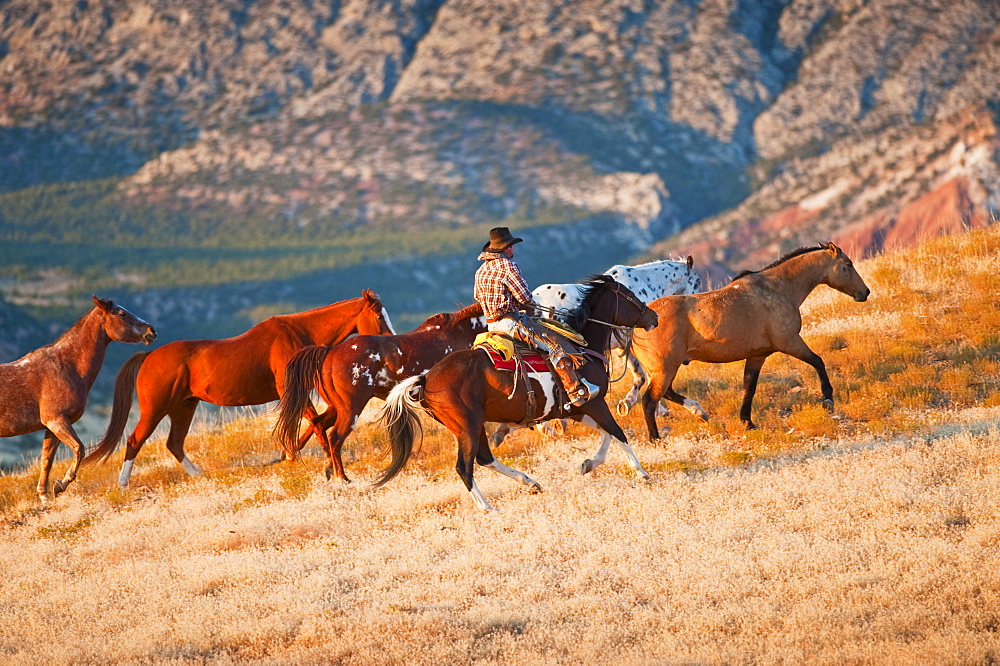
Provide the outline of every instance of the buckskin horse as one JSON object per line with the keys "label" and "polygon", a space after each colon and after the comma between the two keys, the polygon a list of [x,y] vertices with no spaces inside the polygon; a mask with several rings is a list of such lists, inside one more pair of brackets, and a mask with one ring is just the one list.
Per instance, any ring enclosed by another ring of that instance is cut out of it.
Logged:
{"label": "buckskin horse", "polygon": [[[389,394],[381,415],[388,428],[392,461],[375,485],[380,487],[398,474],[409,459],[420,424],[418,413],[425,412],[448,428],[458,441],[457,471],[477,506],[486,511],[494,510],[476,485],[473,475],[474,462],[517,480],[537,493],[540,485],[528,476],[497,461],[491,452],[485,428],[485,422],[518,423],[566,416],[599,429],[604,436],[597,458],[583,462],[582,473],[589,471],[602,461],[611,437],[616,439],[639,477],[648,478],[604,399],[608,386],[606,360],[603,355],[611,343],[612,333],[620,327],[652,329],[657,321],[655,313],[629,290],[608,276],[598,275],[586,280],[582,304],[569,318],[570,326],[580,332],[587,341],[579,374],[600,388],[599,394],[582,406],[574,407],[565,403],[555,380],[548,374],[517,378],[517,373],[497,370],[488,354],[480,349],[457,351],[447,355],[424,375],[413,377],[398,384]],[[534,413],[529,413],[530,405],[527,388],[528,384],[536,396]]]}
{"label": "buckskin horse", "polygon": [[327,411],[312,420],[313,430],[318,433],[328,460],[325,472],[329,480],[334,474],[345,483],[350,483],[343,469],[341,446],[353,429],[361,412],[374,396],[384,400],[392,388],[403,380],[426,371],[450,352],[471,347],[477,334],[487,331],[481,307],[477,302],[454,313],[440,313],[431,317],[412,332],[398,335],[354,337],[336,346],[309,346],[297,352],[288,363],[285,374],[285,388],[279,406],[279,416],[274,431],[289,457],[294,458],[306,440],[298,436],[299,425],[313,387],[328,406]]}
{"label": "buckskin horse", "polygon": [[[661,397],[681,405],[704,419],[708,416],[699,403],[676,392],[671,386],[680,365],[693,361],[723,363],[745,360],[743,379],[744,394],[739,416],[749,430],[755,428],[751,418],[751,407],[763,362],[773,353],[780,352],[805,362],[814,368],[820,380],[823,405],[833,409],[833,390],[823,360],[807,346],[800,336],[801,324],[800,305],[819,284],[825,284],[861,302],[867,301],[870,291],[846,254],[831,242],[815,247],[799,248],[759,271],[744,271],[722,288],[701,294],[663,297],[650,304],[659,316],[660,326],[649,332],[635,332],[632,349],[651,378],[642,399],[644,414],[650,438],[659,438],[655,416]],[[625,403],[624,412],[628,411],[634,403]]]}
{"label": "buckskin horse", "polygon": [[[371,290],[364,290],[361,296],[309,311],[270,317],[238,336],[219,340],[192,340],[171,342],[153,351],[136,354],[127,361],[118,373],[109,427],[96,448],[85,458],[84,463],[108,459],[119,446],[135,392],[138,398],[140,413],[139,420],[128,440],[118,484],[127,488],[135,457],[163,418],[169,416],[171,422],[166,447],[191,476],[200,472],[184,454],[184,443],[199,401],[225,406],[256,405],[278,400],[283,390],[286,364],[295,352],[308,345],[339,343],[352,334],[392,334],[393,330],[380,299]],[[315,409],[310,405],[307,411],[310,419],[316,417]]]}
{"label": "buckskin horse", "polygon": [[48,501],[48,480],[60,440],[74,452],[73,463],[62,480],[57,480],[52,487],[57,496],[75,479],[83,458],[84,447],[72,426],[83,414],[89,393],[101,368],[108,345],[113,341],[150,344],[157,336],[151,325],[109,300],[93,297],[94,307],[52,344],[38,349],[11,363],[0,364],[0,393],[4,397],[0,406],[0,437],[16,436],[44,429],[37,494],[42,501]]}

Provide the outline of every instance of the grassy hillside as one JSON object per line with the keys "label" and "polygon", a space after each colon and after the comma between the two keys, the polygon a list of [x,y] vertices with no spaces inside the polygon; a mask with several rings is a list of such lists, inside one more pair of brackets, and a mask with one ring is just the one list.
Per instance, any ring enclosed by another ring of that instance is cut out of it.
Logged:
{"label": "grassy hillside", "polygon": [[592,476],[580,477],[574,470],[597,447],[597,438],[574,426],[566,439],[548,440],[534,433],[517,434],[497,451],[503,461],[538,478],[546,492],[533,496],[506,478],[480,470],[476,475],[499,515],[478,514],[454,472],[454,442],[431,424],[422,449],[401,476],[377,492],[365,486],[383,466],[384,432],[368,422],[348,441],[348,473],[361,482],[350,488],[321,481],[322,458],[314,447],[300,463],[276,465],[270,415],[203,421],[186,448],[206,474],[190,480],[157,441],[142,450],[129,491],[116,490],[117,464],[86,469],[68,493],[42,508],[32,498],[34,470],[0,478],[0,552],[8,573],[0,584],[1,652],[14,662],[146,661],[151,662],[406,662],[845,663],[979,663],[997,659],[1000,582],[995,570],[1000,528],[994,519],[1000,484],[1000,312],[994,302],[1000,286],[1000,230],[986,229],[858,264],[873,296],[862,305],[821,286],[804,306],[805,338],[826,360],[839,403],[833,416],[817,406],[818,382],[808,365],[774,357],[765,364],[755,408],[759,430],[745,434],[738,421],[740,367],[692,364],[682,370],[678,388],[702,402],[713,418],[708,424],[671,407],[671,434],[655,443],[645,440],[638,413],[623,420],[634,447],[652,477],[648,484],[634,481],[616,450]]}

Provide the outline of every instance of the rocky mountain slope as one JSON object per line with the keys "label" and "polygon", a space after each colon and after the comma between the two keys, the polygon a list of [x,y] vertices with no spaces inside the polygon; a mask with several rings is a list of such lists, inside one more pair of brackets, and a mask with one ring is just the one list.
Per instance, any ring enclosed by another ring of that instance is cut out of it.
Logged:
{"label": "rocky mountain slope", "polygon": [[[58,182],[112,178],[114,195],[102,200],[136,244],[154,227],[191,245],[208,238],[237,247],[278,237],[296,243],[360,233],[468,231],[501,223],[523,228],[556,224],[551,236],[581,220],[603,220],[627,240],[624,260],[689,254],[714,277],[761,264],[799,243],[835,239],[860,256],[944,231],[992,222],[1000,189],[995,125],[1000,92],[1000,3],[982,1],[796,0],[539,0],[497,3],[480,0],[348,0],[328,4],[301,0],[144,1],[82,0],[71,3],[7,0],[0,7],[0,188],[11,191]],[[31,240],[32,231],[0,203],[0,235]],[[82,198],[45,192],[47,198],[82,207]],[[580,277],[566,256],[565,280]],[[71,233],[86,238],[86,224]]]}

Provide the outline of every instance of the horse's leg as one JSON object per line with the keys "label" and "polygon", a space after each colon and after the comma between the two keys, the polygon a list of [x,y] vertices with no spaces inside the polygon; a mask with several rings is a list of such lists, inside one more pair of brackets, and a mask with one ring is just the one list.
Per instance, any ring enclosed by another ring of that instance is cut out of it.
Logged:
{"label": "horse's leg", "polygon": [[196,476],[202,472],[188,459],[184,451],[184,443],[194,416],[195,412],[200,400],[196,398],[188,398],[174,407],[169,414],[171,425],[166,444],[167,448],[190,476]]}
{"label": "horse's leg", "polygon": [[[312,401],[308,401],[302,415],[309,423],[305,430],[299,437],[296,448],[296,453],[300,452],[305,446],[312,435],[315,434],[320,441],[322,447],[327,450],[329,443],[326,438],[326,432],[325,427],[317,425],[317,420],[322,418],[313,404]],[[289,461],[293,459],[283,448],[281,456],[281,461]]]}
{"label": "horse's leg", "polygon": [[486,512],[497,511],[486,499],[475,482],[473,473],[475,461],[478,455],[481,441],[481,436],[485,431],[484,426],[485,420],[482,408],[455,405],[456,412],[435,413],[435,417],[456,436],[458,447],[456,465],[456,470],[465,485],[477,507]]}
{"label": "horse's leg", "polygon": [[832,411],[834,406],[833,393],[833,388],[828,376],[824,363],[821,357],[810,349],[800,337],[796,336],[794,340],[783,346],[780,350],[789,355],[808,364],[814,368],[820,380],[823,406]]}
{"label": "horse's leg", "polygon": [[514,429],[510,423],[501,423],[489,438],[489,443],[494,447],[498,446],[503,442],[510,432]]}
{"label": "horse's leg", "polygon": [[756,429],[756,425],[752,422],[751,413],[752,402],[755,395],[760,373],[763,365],[768,355],[748,357],[745,361],[743,380],[743,386],[744,394],[740,412],[740,419],[745,425],[747,430]]}
{"label": "horse's leg", "polygon": [[484,428],[481,433],[479,449],[476,458],[476,462],[481,466],[489,468],[499,473],[509,477],[529,487],[530,492],[537,493],[542,491],[541,486],[533,479],[523,472],[514,469],[507,466],[495,459],[490,449],[488,439]]}
{"label": "horse's leg", "polygon": [[582,475],[591,471],[604,462],[609,444],[612,437],[616,440],[638,478],[648,480],[649,476],[642,466],[638,458],[628,443],[626,435],[614,418],[606,404],[602,401],[598,401],[597,409],[589,410],[581,420],[581,424],[597,429],[603,434],[602,442],[593,458],[584,461],[580,471]]}
{"label": "horse's leg", "polygon": [[119,487],[123,490],[127,488],[134,464],[134,460],[145,443],[165,416],[167,412],[159,408],[153,410],[151,405],[144,409],[140,401],[140,414],[138,422],[126,441],[124,457],[118,481]]}
{"label": "horse's leg", "polygon": [[[363,409],[363,405],[355,411],[350,404],[346,405],[331,406],[324,415],[328,419],[320,423],[317,432],[321,432],[328,461],[325,471],[326,478],[330,480],[335,476],[347,485],[352,481],[346,476],[343,465],[341,451],[344,442],[348,435],[352,432],[358,416]],[[335,419],[331,430],[327,430],[329,419],[328,415],[333,412]]]}
{"label": "horse's leg", "polygon": [[624,398],[617,404],[617,411],[619,415],[626,416],[638,401],[641,388],[646,381],[646,373],[636,357],[631,352],[627,354],[625,361],[629,369],[633,379],[633,385]]}
{"label": "horse's leg", "polygon": [[[700,403],[677,392],[671,385],[666,390],[664,394],[664,398],[683,407],[706,422],[709,418],[708,414],[703,408]],[[657,416],[661,415],[662,403],[657,411]]]}
{"label": "horse's leg", "polygon": [[46,429],[44,435],[40,457],[40,472],[37,487],[37,495],[42,502],[49,500],[48,491],[48,481],[51,470],[59,443],[58,439],[50,430]]}
{"label": "horse's leg", "polygon": [[[53,494],[58,495],[63,492],[70,483],[76,478],[78,470],[82,462],[85,448],[75,432],[68,418],[61,415],[44,423],[50,432],[72,449],[74,456],[73,462],[62,480],[57,480],[53,485]],[[50,453],[55,454],[55,446]]]}

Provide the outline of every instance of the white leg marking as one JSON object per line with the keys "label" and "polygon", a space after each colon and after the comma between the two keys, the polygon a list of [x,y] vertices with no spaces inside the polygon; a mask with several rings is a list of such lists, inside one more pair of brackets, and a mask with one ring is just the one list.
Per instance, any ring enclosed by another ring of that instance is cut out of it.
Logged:
{"label": "white leg marking", "polygon": [[492,461],[494,462],[484,466],[490,469],[515,480],[522,484],[533,488],[539,491],[542,489],[539,484],[525,473],[511,468],[496,460]]}
{"label": "white leg marking", "polygon": [[119,476],[118,483],[119,487],[123,489],[127,488],[134,464],[134,460],[124,460],[122,468]]}
{"label": "white leg marking", "polygon": [[473,479],[473,486],[470,492],[473,500],[478,508],[486,512],[491,512],[498,511],[486,500],[475,481]]}
{"label": "white leg marking", "polygon": [[[594,457],[584,462],[581,468],[581,473],[585,474],[604,463],[609,445],[613,437],[607,432],[602,429],[589,416],[582,419],[579,423],[596,430],[602,434],[602,441]],[[638,458],[627,442],[616,440],[620,448],[628,460],[629,464],[640,479],[648,480],[649,476],[642,467]]]}
{"label": "white leg marking", "polygon": [[191,476],[198,476],[201,472],[186,456],[182,459],[181,464],[185,471]]}
{"label": "white leg marking", "polygon": [[697,416],[705,420],[708,420],[708,415],[698,402],[687,397],[684,402],[684,407]]}

